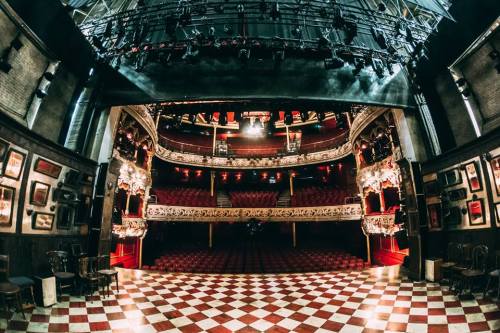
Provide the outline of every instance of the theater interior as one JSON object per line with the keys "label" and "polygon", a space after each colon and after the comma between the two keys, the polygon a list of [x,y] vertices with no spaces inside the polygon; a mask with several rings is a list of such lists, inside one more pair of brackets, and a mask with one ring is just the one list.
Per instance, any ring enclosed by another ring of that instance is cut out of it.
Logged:
{"label": "theater interior", "polygon": [[439,332],[500,332],[500,3],[496,0],[163,0],[0,0],[0,305],[0,332]]}

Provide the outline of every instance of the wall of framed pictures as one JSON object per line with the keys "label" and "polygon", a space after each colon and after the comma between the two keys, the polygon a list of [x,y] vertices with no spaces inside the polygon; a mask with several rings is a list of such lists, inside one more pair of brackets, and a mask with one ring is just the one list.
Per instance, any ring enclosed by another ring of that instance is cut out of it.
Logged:
{"label": "wall of framed pictures", "polygon": [[28,151],[6,140],[0,139],[0,233],[14,233],[16,230],[16,217],[18,213],[18,204],[21,190],[22,178],[26,164],[26,158],[28,154]]}
{"label": "wall of framed pictures", "polygon": [[496,222],[498,227],[500,227],[500,147],[492,150],[487,154],[487,172],[490,179],[491,188],[493,203],[495,210],[495,216]]}
{"label": "wall of framed pictures", "polygon": [[485,177],[490,177],[491,170],[484,170],[479,156],[462,161],[458,164],[453,164],[426,174],[423,177],[427,208],[428,225],[429,231],[454,230],[462,230],[488,228],[491,226],[490,215],[490,206],[488,200],[486,181]]}

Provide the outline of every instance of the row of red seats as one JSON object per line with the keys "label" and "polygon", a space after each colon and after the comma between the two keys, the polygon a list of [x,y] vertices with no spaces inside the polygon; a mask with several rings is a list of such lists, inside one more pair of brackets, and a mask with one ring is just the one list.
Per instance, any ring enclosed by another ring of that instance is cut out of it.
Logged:
{"label": "row of red seats", "polygon": [[323,206],[336,205],[340,205],[344,204],[345,198],[349,196],[346,190],[336,188],[326,187],[309,187],[305,188],[299,188],[294,191],[294,194],[291,198],[291,206],[298,207]]}
{"label": "row of red seats", "polygon": [[229,193],[232,206],[235,207],[247,207],[251,208],[272,207],[276,207],[278,195],[278,191],[234,191]]}
{"label": "row of red seats", "polygon": [[347,269],[351,270],[367,268],[368,264],[361,259],[342,251],[322,250],[264,249],[248,248],[244,250],[240,249],[207,251],[203,250],[173,250],[154,260],[153,265],[144,265],[142,269],[175,272],[231,273],[266,273],[289,272],[330,271]]}
{"label": "row of red seats", "polygon": [[211,196],[209,190],[202,189],[186,188],[164,188],[160,189],[156,188],[151,191],[151,194],[156,195],[158,204],[171,205],[177,206],[200,207],[217,207],[217,201],[215,196]]}

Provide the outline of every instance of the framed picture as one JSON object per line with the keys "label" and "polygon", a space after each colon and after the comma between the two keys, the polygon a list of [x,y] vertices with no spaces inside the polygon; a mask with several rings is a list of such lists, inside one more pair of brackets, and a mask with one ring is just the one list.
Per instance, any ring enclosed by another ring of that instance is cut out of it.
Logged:
{"label": "framed picture", "polygon": [[462,200],[466,199],[467,195],[467,192],[465,188],[458,188],[460,189],[456,189],[448,191],[448,194],[449,200],[454,201]]}
{"label": "framed picture", "polygon": [[436,204],[432,204],[428,205],[428,213],[430,225],[431,230],[432,229],[438,229],[442,227],[442,213],[441,204],[439,203],[434,203]]}
{"label": "framed picture", "polygon": [[482,189],[482,185],[476,163],[472,162],[465,165],[465,169],[468,181],[469,187],[470,192],[474,192],[481,191]]}
{"label": "framed picture", "polygon": [[75,187],[78,183],[80,178],[80,174],[78,171],[74,170],[70,170],[65,174],[64,183],[64,184],[70,187]]}
{"label": "framed picture", "polygon": [[42,158],[38,158],[35,163],[34,170],[35,171],[56,179],[58,178],[61,172],[62,168],[62,167],[46,160]]}
{"label": "framed picture", "polygon": [[462,222],[462,217],[461,210],[458,206],[454,206],[449,208],[449,212],[448,214],[444,214],[444,220],[447,226],[453,228],[461,224]]}
{"label": "framed picture", "polygon": [[469,224],[472,226],[485,224],[484,208],[484,204],[483,199],[476,199],[478,200],[473,200],[467,201],[467,207],[469,219]]}
{"label": "framed picture", "polygon": [[43,230],[51,230],[53,225],[55,215],[47,213],[35,212],[33,215],[32,225],[32,229]]}
{"label": "framed picture", "polygon": [[10,178],[17,180],[20,178],[25,160],[26,156],[25,154],[18,151],[14,149],[10,149],[8,152],[7,157],[4,168],[3,175]]}
{"label": "framed picture", "polygon": [[3,168],[3,164],[8,150],[9,144],[6,142],[2,140],[0,140],[0,175],[2,174]]}
{"label": "framed picture", "polygon": [[33,181],[31,186],[30,199],[30,204],[38,206],[45,206],[47,203],[48,198],[50,191],[50,185],[40,182],[37,181]]}
{"label": "framed picture", "polygon": [[460,171],[458,168],[455,168],[439,173],[439,179],[443,187],[447,187],[455,185],[462,183],[462,179]]}
{"label": "framed picture", "polygon": [[438,181],[434,180],[434,181],[424,183],[424,191],[427,196],[438,196],[439,194],[439,185]]}
{"label": "framed picture", "polygon": [[0,226],[10,226],[12,223],[12,217],[14,204],[15,192],[14,188],[4,186],[0,186]]}
{"label": "framed picture", "polygon": [[57,228],[60,229],[69,229],[74,218],[74,208],[69,206],[64,205],[60,205],[57,211]]}
{"label": "framed picture", "polygon": [[500,155],[495,157],[490,161],[490,163],[493,175],[494,184],[496,191],[497,195],[500,196]]}

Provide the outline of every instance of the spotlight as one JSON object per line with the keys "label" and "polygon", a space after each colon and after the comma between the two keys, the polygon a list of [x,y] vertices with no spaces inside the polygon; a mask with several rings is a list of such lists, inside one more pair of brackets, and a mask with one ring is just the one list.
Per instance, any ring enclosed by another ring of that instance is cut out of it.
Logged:
{"label": "spotlight", "polygon": [[461,89],[461,94],[465,97],[469,97],[471,95],[471,91],[468,87],[466,88],[462,90]]}
{"label": "spotlight", "polygon": [[371,32],[374,39],[377,43],[381,49],[387,49],[388,47],[386,37],[384,31],[378,28],[372,27],[371,28]]}
{"label": "spotlight", "polygon": [[190,24],[192,20],[191,13],[191,6],[189,5],[184,5],[182,9],[181,13],[179,17],[179,23],[184,26],[188,25]]}
{"label": "spotlight", "polygon": [[239,112],[234,112],[234,120],[239,123],[241,122],[243,118],[242,116],[242,112],[237,111]]}
{"label": "spotlight", "polygon": [[205,121],[208,123],[210,123],[211,122],[213,117],[213,113],[211,112],[205,112],[203,116]]}
{"label": "spotlight", "polygon": [[92,45],[100,52],[105,52],[106,50],[101,40],[97,36],[93,35],[92,38]]}
{"label": "spotlight", "polygon": [[327,48],[329,46],[330,42],[330,40],[324,36],[322,35],[318,40],[318,48],[320,49]]}
{"label": "spotlight", "polygon": [[364,58],[360,57],[355,57],[354,60],[354,66],[353,73],[355,76],[359,75],[360,71],[365,67],[365,62]]}
{"label": "spotlight", "polygon": [[357,24],[355,20],[355,17],[345,21],[345,24],[344,31],[346,35],[345,40],[344,40],[346,44],[351,44],[354,38],[357,36],[358,28]]}
{"label": "spotlight", "polygon": [[394,63],[390,61],[387,61],[386,63],[386,67],[390,75],[393,75],[394,74],[393,65]]}
{"label": "spotlight", "polygon": [[104,31],[103,34],[104,37],[107,38],[111,37],[112,31],[113,23],[112,21],[108,21],[107,23]]}
{"label": "spotlight", "polygon": [[332,24],[334,28],[339,29],[343,28],[345,24],[345,20],[344,19],[342,10],[339,6],[335,6],[333,9],[333,20]]}
{"label": "spotlight", "polygon": [[387,8],[385,4],[381,2],[381,3],[378,4],[377,7],[380,12],[385,12]]}
{"label": "spotlight", "polygon": [[302,31],[300,27],[296,27],[291,30],[291,34],[296,38],[298,39],[302,39]]}
{"label": "spotlight", "polygon": [[193,113],[189,114],[188,118],[190,122],[194,125],[196,122],[197,115],[196,113]]}
{"label": "spotlight", "polygon": [[211,26],[208,31],[208,40],[212,42],[216,41],[215,40],[215,27]]}
{"label": "spotlight", "polygon": [[324,18],[324,19],[328,18],[328,14],[326,9],[325,7],[321,7],[319,11],[320,17]]}
{"label": "spotlight", "polygon": [[189,44],[186,49],[186,51],[182,57],[182,59],[186,61],[186,62],[193,63],[196,61],[199,53],[199,50],[194,50],[193,52],[192,46],[193,45]]}
{"label": "spotlight", "polygon": [[293,124],[293,116],[291,111],[286,111],[284,115],[284,121],[285,125],[289,126]]}
{"label": "spotlight", "polygon": [[240,19],[244,18],[245,13],[245,9],[243,3],[239,3],[236,7],[237,12],[238,16]]}
{"label": "spotlight", "polygon": [[319,122],[320,122],[324,121],[325,117],[325,113],[322,111],[316,111],[316,115]]}
{"label": "spotlight", "polygon": [[269,116],[270,120],[269,118],[269,123],[272,123],[274,125],[275,122],[279,120],[279,114],[280,113],[272,111],[274,112],[270,112]]}
{"label": "spotlight", "polygon": [[43,76],[47,81],[51,82],[54,78],[55,77],[54,73],[49,72],[45,72],[43,75]]}
{"label": "spotlight", "polygon": [[227,24],[225,25],[224,26],[224,30],[223,28],[224,32],[228,35],[232,35],[234,31],[233,27],[231,26],[233,25]]}
{"label": "spotlight", "polygon": [[300,117],[302,122],[306,122],[309,118],[309,113],[306,111],[301,111],[300,113]]}
{"label": "spotlight", "polygon": [[329,70],[330,69],[338,69],[343,67],[344,65],[344,60],[336,56],[332,56],[331,58],[326,58],[324,59],[324,63],[325,69]]}
{"label": "spotlight", "polygon": [[281,15],[280,11],[279,4],[278,2],[274,2],[271,7],[270,16],[271,17],[273,21],[279,20]]}
{"label": "spotlight", "polygon": [[137,3],[137,7],[142,7],[146,6],[145,1],[143,0],[138,0]]}
{"label": "spotlight", "polygon": [[239,50],[238,57],[243,65],[247,65],[248,62],[250,58],[250,49],[243,48]]}
{"label": "spotlight", "polygon": [[420,41],[421,42],[417,42],[413,51],[413,57],[418,59],[425,56],[425,54],[424,43]]}
{"label": "spotlight", "polygon": [[372,60],[371,64],[374,71],[379,79],[385,78],[384,77],[384,64],[382,60],[378,58],[372,58]]}
{"label": "spotlight", "polygon": [[219,125],[223,126],[227,125],[227,112],[225,111],[223,111],[219,113],[219,122],[218,120]]}

